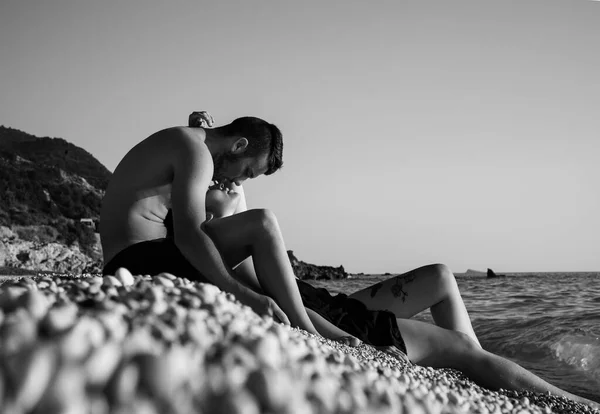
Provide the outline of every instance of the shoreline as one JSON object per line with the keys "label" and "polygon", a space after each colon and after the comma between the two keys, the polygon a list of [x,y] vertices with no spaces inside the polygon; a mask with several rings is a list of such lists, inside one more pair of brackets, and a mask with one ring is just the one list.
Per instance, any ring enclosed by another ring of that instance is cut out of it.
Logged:
{"label": "shoreline", "polygon": [[[381,412],[467,413],[472,411],[509,413],[518,412],[543,413],[548,405],[554,412],[577,413],[592,412],[585,406],[560,397],[523,392],[490,391],[477,386],[456,370],[418,367],[364,344],[353,348],[259,316],[216,287],[165,274],[152,278],[132,275],[121,270],[116,276],[15,277],[0,287],[3,311],[0,359],[8,369],[5,375],[14,393],[5,393],[3,411],[12,404],[49,408],[56,406],[86,409],[94,405],[105,407],[107,412],[145,406],[152,412],[244,412],[336,413]],[[41,391],[32,392],[32,380]],[[26,368],[14,369],[17,362]],[[35,325],[43,335],[36,335]]]}

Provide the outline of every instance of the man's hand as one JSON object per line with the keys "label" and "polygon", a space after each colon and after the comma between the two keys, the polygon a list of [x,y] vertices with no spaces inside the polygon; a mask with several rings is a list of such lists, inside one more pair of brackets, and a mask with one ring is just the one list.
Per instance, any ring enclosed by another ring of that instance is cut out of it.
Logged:
{"label": "man's hand", "polygon": [[254,311],[260,315],[267,315],[285,324],[286,325],[290,325],[289,319],[285,313],[281,309],[275,301],[270,297],[263,295],[256,295],[259,297],[251,302],[253,303],[249,305]]}
{"label": "man's hand", "polygon": [[189,115],[188,122],[188,127],[200,127],[205,128],[212,127],[214,123],[214,118],[206,111],[194,111]]}

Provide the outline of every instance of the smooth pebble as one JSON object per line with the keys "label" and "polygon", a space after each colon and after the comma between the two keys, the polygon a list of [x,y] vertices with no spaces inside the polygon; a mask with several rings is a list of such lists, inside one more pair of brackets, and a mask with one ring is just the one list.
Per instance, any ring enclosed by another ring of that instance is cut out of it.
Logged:
{"label": "smooth pebble", "polygon": [[125,268],[119,268],[115,273],[115,277],[120,281],[123,286],[132,286],[134,283],[134,278],[130,271]]}

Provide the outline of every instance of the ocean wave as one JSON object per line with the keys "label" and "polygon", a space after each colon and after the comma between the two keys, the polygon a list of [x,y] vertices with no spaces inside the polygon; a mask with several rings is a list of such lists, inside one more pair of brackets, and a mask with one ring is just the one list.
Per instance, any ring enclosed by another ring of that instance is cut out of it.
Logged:
{"label": "ocean wave", "polygon": [[579,370],[584,371],[593,378],[600,384],[600,338],[595,336],[587,335],[568,335],[562,337],[555,343],[551,347],[556,358]]}

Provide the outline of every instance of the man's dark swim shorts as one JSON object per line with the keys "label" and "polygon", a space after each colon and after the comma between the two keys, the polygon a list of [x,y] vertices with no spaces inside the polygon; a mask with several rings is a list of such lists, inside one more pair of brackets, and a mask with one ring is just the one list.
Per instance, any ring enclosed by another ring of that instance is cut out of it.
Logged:
{"label": "man's dark swim shorts", "polygon": [[391,312],[386,310],[376,311],[369,310],[363,303],[356,299],[350,298],[346,295],[341,293],[333,296],[324,288],[316,288],[305,282],[297,280],[298,285],[304,305],[308,308],[316,312],[334,325],[365,342],[370,345],[385,346],[394,346],[406,354],[407,350],[396,321],[396,316]]}
{"label": "man's dark swim shorts", "polygon": [[113,275],[119,267],[127,268],[133,275],[155,275],[164,272],[170,273],[180,277],[184,277],[194,281],[209,283],[207,279],[198,272],[187,260],[175,245],[172,238],[163,238],[142,242],[129,246],[120,252],[103,267],[103,275]]}

